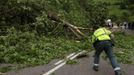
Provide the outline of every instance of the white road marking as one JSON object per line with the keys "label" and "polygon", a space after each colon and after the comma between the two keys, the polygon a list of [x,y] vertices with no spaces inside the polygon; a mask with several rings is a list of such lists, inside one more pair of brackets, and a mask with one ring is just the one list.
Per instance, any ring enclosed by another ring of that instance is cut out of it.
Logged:
{"label": "white road marking", "polygon": [[77,53],[72,53],[66,57],[67,59],[71,57]]}
{"label": "white road marking", "polygon": [[66,64],[66,61],[64,61],[64,62],[54,68],[50,70],[44,74],[42,75],[49,75],[60,68]]}
{"label": "white road marking", "polygon": [[[42,75],[49,75],[60,68],[65,65],[67,61],[64,61],[64,62],[58,65],[52,69]],[[68,59],[72,60],[77,57],[77,56],[86,52],[87,51],[82,51],[76,54],[70,58]]]}
{"label": "white road marking", "polygon": [[59,60],[59,61],[54,64],[54,65],[58,65],[66,60]]}
{"label": "white road marking", "polygon": [[82,51],[78,53],[77,54],[70,58],[70,60],[72,60],[81,54],[88,52],[86,51]]}
{"label": "white road marking", "polygon": [[[66,60],[64,59],[62,60],[60,60],[53,65],[58,65]],[[72,53],[65,58],[68,59],[74,55],[76,54],[74,53]]]}

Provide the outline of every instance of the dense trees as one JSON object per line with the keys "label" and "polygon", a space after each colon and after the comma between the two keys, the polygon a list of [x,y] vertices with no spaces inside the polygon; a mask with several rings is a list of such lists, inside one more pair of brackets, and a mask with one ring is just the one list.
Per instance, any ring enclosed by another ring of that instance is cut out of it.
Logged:
{"label": "dense trees", "polygon": [[[47,35],[52,33],[50,32],[57,30],[54,34],[60,34],[60,35],[67,31],[68,32],[64,26],[63,28],[63,23],[59,23],[51,20],[47,17],[49,15],[47,14],[53,13],[57,16],[61,17],[60,18],[65,20],[77,26],[86,27],[92,27],[92,25],[104,25],[104,20],[108,18],[112,18],[115,22],[115,20],[122,20],[120,21],[128,20],[133,20],[133,15],[132,13],[134,12],[133,9],[133,0],[120,0],[120,4],[115,3],[118,8],[118,4],[119,4],[122,11],[121,12],[117,12],[112,9],[113,10],[112,12],[116,14],[111,14],[109,15],[109,7],[111,11],[112,4],[109,3],[104,1],[105,2],[100,1],[100,2],[95,1],[97,0],[82,0],[84,1],[78,0],[5,0],[0,2],[0,26],[8,26],[8,28],[12,27],[13,26],[19,30],[23,30],[28,31],[34,30],[38,32],[40,34]],[[3,27],[0,27],[1,31]],[[114,3],[113,4],[114,6]],[[120,15],[122,16],[119,16]],[[55,29],[56,28],[58,29]]]}
{"label": "dense trees", "polygon": [[[60,18],[64,19],[77,26],[87,27],[91,27],[90,26],[97,23],[100,24],[104,23],[104,21],[103,21],[106,17],[107,12],[106,11],[106,5],[103,3],[97,4],[92,2],[91,4],[90,1],[86,0],[84,0],[88,3],[85,5],[89,7],[84,8],[86,7],[81,6],[79,1],[77,0],[53,0],[55,1],[47,0],[43,1],[41,0],[37,1],[39,0],[5,0],[0,3],[0,25],[5,26],[11,26],[18,25],[18,28],[21,25],[26,26],[30,25],[34,26],[34,29],[40,30],[42,32],[48,32],[53,30],[57,25],[51,21],[47,18],[47,14],[52,12],[58,14],[56,15],[61,17]],[[84,10],[85,9],[87,10]]]}
{"label": "dense trees", "polygon": [[1,1],[0,6],[0,17],[1,15],[0,20],[1,18],[0,22],[1,26],[2,24],[9,25],[19,24],[22,25],[27,24],[35,22],[35,18],[40,14],[41,14],[41,11],[42,7],[37,5],[37,4],[34,3],[36,2],[32,2],[28,0],[20,1],[22,0],[3,0],[5,1]]}

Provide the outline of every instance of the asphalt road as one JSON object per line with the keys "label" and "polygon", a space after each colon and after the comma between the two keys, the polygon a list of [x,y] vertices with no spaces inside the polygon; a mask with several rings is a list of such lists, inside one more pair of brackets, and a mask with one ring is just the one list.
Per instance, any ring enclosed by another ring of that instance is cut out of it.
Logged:
{"label": "asphalt road", "polygon": [[[109,62],[107,61],[101,60],[99,70],[100,71],[96,72],[92,69],[93,63],[93,58],[91,57],[89,58],[85,58],[78,60],[79,62],[79,64],[73,65],[67,65],[63,67],[56,71],[54,75],[114,75],[114,72]],[[121,64],[122,71],[123,75],[134,75],[134,70],[133,72],[134,68],[134,65]]]}
{"label": "asphalt road", "polygon": [[[114,75],[114,72],[109,62],[107,61],[105,61],[101,59],[100,64],[99,71],[97,72],[96,73],[93,69],[92,71],[93,61],[93,57],[84,57],[86,58],[78,59],[77,58],[78,63],[74,65],[71,65],[67,64],[63,66],[50,75]],[[54,68],[56,66],[53,64],[59,60],[53,60],[52,62],[46,65],[39,66],[35,67],[26,68],[21,70],[16,71],[12,71],[5,74],[3,75],[42,75],[46,73],[48,71]],[[121,64],[122,71],[123,75],[134,75],[134,65]]]}

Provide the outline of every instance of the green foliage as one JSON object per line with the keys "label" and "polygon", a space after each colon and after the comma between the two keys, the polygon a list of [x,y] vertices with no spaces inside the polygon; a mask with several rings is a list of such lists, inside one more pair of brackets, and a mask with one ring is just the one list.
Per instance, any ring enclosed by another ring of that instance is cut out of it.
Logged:
{"label": "green foliage", "polygon": [[134,4],[134,1],[133,0],[129,0],[130,3],[133,4]]}
{"label": "green foliage", "polygon": [[[35,30],[40,34],[46,35],[50,34],[57,25],[60,25],[60,24],[55,23],[48,19],[47,17],[47,13],[57,13],[57,14],[60,18],[68,21],[73,24],[77,26],[87,27],[91,27],[93,25],[104,25],[104,20],[108,18],[111,18],[115,20],[113,21],[119,20],[123,21],[127,19],[128,20],[133,21],[133,5],[131,0],[127,1],[128,0],[111,0],[113,1],[107,0],[82,0],[84,1],[78,0],[5,0],[0,3],[0,25],[6,26],[8,25],[10,29],[12,26],[13,25],[18,25],[15,27],[19,30],[24,29],[19,27],[22,25],[26,28],[29,28],[29,30]],[[59,29],[61,32],[57,32],[57,34],[64,34],[65,30],[62,25],[61,25]],[[124,6],[124,3],[127,7],[127,9],[120,9],[120,6]],[[108,13],[109,11],[109,15]]]}
{"label": "green foliage", "polygon": [[116,34],[115,38],[117,47],[120,48],[129,49],[133,49],[134,45],[134,39],[133,41],[134,36],[130,36],[128,37],[123,33],[120,33]]}
{"label": "green foliage", "polygon": [[[42,35],[47,35],[51,34],[55,28],[59,25],[60,25],[59,29],[56,29],[59,31],[52,34],[54,34],[58,36],[58,34],[61,35],[63,34],[64,35],[66,30],[63,26],[63,24],[59,24],[51,21],[51,20],[48,19],[47,14],[48,13],[56,13],[60,18],[70,22],[71,23],[77,26],[88,27],[92,27],[92,25],[102,25],[106,24],[104,22],[105,19],[110,18],[114,19],[114,21],[121,20],[121,21],[128,20],[133,20],[133,5],[128,5],[129,2],[125,0],[126,1],[118,0],[119,1],[115,0],[110,1],[108,0],[83,0],[85,1],[77,0],[5,0],[0,3],[0,12],[1,10],[0,17],[0,25],[7,26],[8,24],[9,28],[13,27],[10,25],[18,25],[15,27],[19,30],[20,30],[24,29],[19,27],[22,25],[26,28],[28,28],[27,31],[35,30],[38,33]],[[120,8],[120,4],[123,4],[126,3],[128,9],[124,10],[118,8]],[[109,15],[108,13],[109,11]]]}
{"label": "green foliage", "polygon": [[68,59],[67,64],[75,65],[73,64],[78,64],[78,61],[74,60],[69,60]]}
{"label": "green foliage", "polygon": [[1,69],[0,67],[0,72],[4,73],[9,71],[13,68],[9,67],[2,67]]}
{"label": "green foliage", "polygon": [[133,61],[131,59],[132,55],[133,57],[134,51],[130,49],[125,49],[123,52],[123,50],[119,52],[116,52],[115,55],[117,56],[117,60],[121,63],[126,64],[132,64]]}
{"label": "green foliage", "polygon": [[50,37],[48,38],[44,36],[39,36],[38,37],[37,32],[25,32],[17,31],[13,28],[7,31],[9,31],[9,34],[5,36],[0,36],[0,63],[7,63],[25,64],[36,65],[40,64],[47,63],[53,59],[55,58],[59,58],[64,57],[65,54],[76,51],[80,51],[80,49],[87,49],[89,47],[87,43],[85,42],[80,41],[79,43],[74,40],[69,40],[71,41],[58,37],[60,38],[52,38]]}
{"label": "green foliage", "polygon": [[117,58],[120,63],[125,63],[129,64],[132,63],[131,57],[133,57],[134,53],[133,48],[134,50],[133,46],[134,48],[134,39],[133,41],[134,36],[126,36],[123,32],[121,33],[116,33],[115,39],[116,45],[115,43],[116,49],[117,50],[115,54],[116,54]]}
{"label": "green foliage", "polygon": [[0,5],[0,13],[1,11],[0,16],[1,16],[0,19],[1,20],[0,23],[2,25],[11,25],[15,24],[19,25],[17,24],[22,25],[27,24],[35,22],[35,18],[40,14],[41,14],[41,10],[44,8],[40,5],[40,7],[36,0],[33,2],[31,1],[33,0],[22,0],[24,1],[20,0],[5,0],[1,2]]}
{"label": "green foliage", "polygon": [[105,20],[107,17],[108,16],[107,3],[103,2],[99,1],[101,2],[95,2],[91,0],[88,4],[88,6],[86,10],[89,14],[88,13],[91,25],[99,25],[103,26],[105,24]]}
{"label": "green foliage", "polygon": [[[4,36],[0,35],[0,63],[25,64],[35,65],[47,63],[53,59],[56,58],[60,58],[65,56],[63,55],[70,53],[70,52],[79,51],[83,49],[89,49],[91,48],[91,44],[86,40],[81,40],[79,41],[68,39],[63,38],[62,35],[65,36],[67,30],[64,27],[63,23],[58,23],[49,19],[47,16],[48,13],[56,13],[60,18],[69,22],[77,26],[87,27],[91,27],[93,25],[104,25],[104,20],[111,16],[114,21],[120,20],[123,21],[127,19],[133,21],[134,17],[133,16],[133,4],[127,5],[127,9],[120,9],[120,5],[117,3],[120,3],[120,0],[4,0],[0,2],[0,26],[8,26],[7,30],[8,34]],[[133,49],[134,45],[133,37],[127,37],[123,34],[120,34],[116,35],[116,47],[120,48],[129,49]],[[125,62],[126,59],[128,59],[127,54],[130,52],[126,52],[126,56],[124,60],[122,58],[121,61]],[[18,27],[23,26],[28,29],[26,29],[20,28]],[[124,54],[118,57],[123,58]],[[18,25],[14,28],[10,28],[14,26],[14,25]],[[68,35],[68,37],[72,37],[72,35]],[[60,26],[56,29],[54,29],[58,26]],[[50,36],[48,37],[51,33],[51,38]],[[124,6],[123,3],[122,6]],[[1,31],[3,27],[0,30]]]}
{"label": "green foliage", "polygon": [[[118,2],[115,2],[115,4],[113,4],[107,7],[109,8],[109,15],[111,17],[111,16],[115,16],[116,17],[116,20],[114,20],[115,22],[121,21],[121,22],[125,20],[125,21],[132,21],[134,19],[132,18],[134,16],[133,14],[133,4],[130,3],[129,0],[118,0]],[[115,5],[116,4],[116,5]]]}
{"label": "green foliage", "polygon": [[55,23],[54,23],[50,20],[47,18],[47,13],[44,12],[43,15],[36,17],[36,22],[34,24],[33,22],[34,30],[38,32],[38,34],[40,34],[45,35],[43,34],[48,35],[50,31],[51,31],[56,27]]}
{"label": "green foliage", "polygon": [[120,3],[120,8],[123,9],[127,9],[128,5],[128,0],[122,0]]}
{"label": "green foliage", "polygon": [[[86,5],[86,9],[87,9],[91,10],[87,12],[84,7],[79,4],[83,1],[73,0],[44,0],[46,1],[40,0],[6,0],[8,1],[3,1],[0,6],[1,15],[0,13],[1,18],[0,25],[4,25],[2,26],[8,25],[10,29],[11,27],[11,25],[17,25],[17,30],[20,25],[25,25],[26,29],[27,27],[31,30],[33,30],[37,31],[37,33],[44,35],[44,34],[47,35],[51,33],[54,29],[56,26],[60,25],[59,29],[56,30],[62,31],[57,33],[62,34],[64,34],[65,30],[63,27],[63,25],[58,24],[48,19],[47,14],[50,13],[56,13],[60,18],[70,22],[71,23],[77,26],[87,27],[91,27],[91,25],[98,23],[101,25],[102,24],[104,24],[104,20],[106,17],[106,7],[105,3],[95,3],[95,1],[92,5],[89,0],[84,0],[88,3],[91,4],[90,6]],[[19,30],[21,29],[23,28],[19,28]],[[28,29],[27,31],[29,31]],[[90,7],[91,6],[93,7]],[[8,10],[10,11],[7,11]]]}
{"label": "green foliage", "polygon": [[[134,36],[126,36],[123,32],[120,32],[115,34],[116,35],[115,38],[115,43],[116,41],[115,45],[114,52],[117,58],[118,62],[125,64],[133,64],[133,62],[134,62],[132,58],[133,58],[134,52],[133,48],[134,50],[133,46],[134,48],[134,39],[133,41]],[[105,54],[101,57],[105,60],[107,59],[107,56]]]}
{"label": "green foliage", "polygon": [[93,1],[98,2],[102,1],[100,2],[105,2],[111,5],[115,5],[114,4],[120,3],[121,0],[93,0]]}

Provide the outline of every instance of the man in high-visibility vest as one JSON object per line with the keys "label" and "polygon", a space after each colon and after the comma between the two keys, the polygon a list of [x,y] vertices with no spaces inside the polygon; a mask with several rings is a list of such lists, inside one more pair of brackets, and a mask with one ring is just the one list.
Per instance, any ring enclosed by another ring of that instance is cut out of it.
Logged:
{"label": "man in high-visibility vest", "polygon": [[94,26],[93,28],[94,32],[92,36],[92,40],[91,40],[96,51],[95,50],[94,63],[93,70],[98,71],[99,65],[100,54],[101,54],[103,50],[104,50],[110,60],[110,61],[115,73],[115,75],[121,75],[121,69],[117,62],[117,60],[116,60],[114,55],[113,52],[113,45],[111,41],[111,37],[112,35],[111,31],[103,27],[102,28],[98,26]]}

